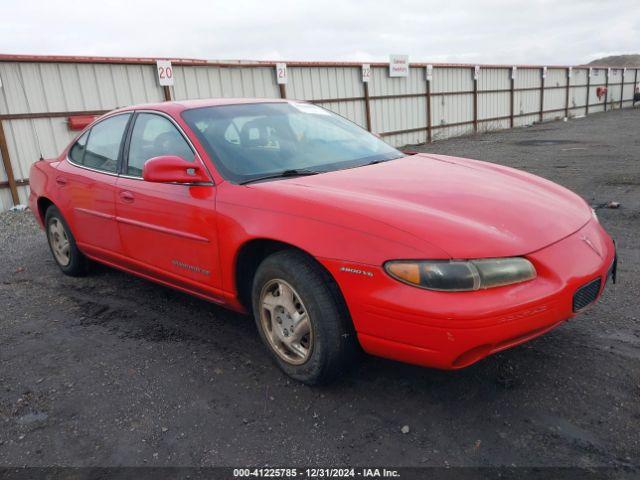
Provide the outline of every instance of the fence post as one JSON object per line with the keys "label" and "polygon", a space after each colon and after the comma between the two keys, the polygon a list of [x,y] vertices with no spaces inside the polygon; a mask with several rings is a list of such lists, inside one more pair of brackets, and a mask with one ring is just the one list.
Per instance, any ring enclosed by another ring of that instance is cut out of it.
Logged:
{"label": "fence post", "polygon": [[634,82],[632,90],[633,95],[632,99],[633,97],[632,107],[635,107],[636,100],[635,99],[635,95],[637,86],[638,74],[638,70],[636,67],[635,71]]}
{"label": "fence post", "polygon": [[515,80],[516,72],[515,67],[512,67],[511,70],[510,94],[510,128],[514,128],[514,105],[515,97],[514,99]]}
{"label": "fence post", "polygon": [[478,131],[478,79],[476,75],[476,70],[473,66],[471,71],[473,80],[473,122],[474,132],[477,133]]}
{"label": "fence post", "polygon": [[565,118],[569,119],[569,104],[570,90],[571,72],[572,70],[570,66],[566,70],[566,88],[565,109]]}
{"label": "fence post", "polygon": [[608,111],[607,110],[608,96],[609,76],[611,69],[609,68],[607,68],[606,73],[606,79],[605,88],[606,92],[605,95],[604,108],[604,112]]}
{"label": "fence post", "polygon": [[428,72],[426,75],[426,106],[427,128],[427,142],[432,144],[432,120],[431,115],[432,111],[431,102],[431,80],[429,77]]}
{"label": "fence post", "polygon": [[0,153],[2,157],[3,161],[4,168],[6,173],[9,186],[11,193],[13,204],[14,206],[20,204],[16,181],[14,175],[9,154],[6,138],[3,125],[0,119]]}
{"label": "fence post", "polygon": [[366,123],[367,129],[370,133],[372,130],[371,116],[370,103],[370,96],[369,91],[368,82],[363,82],[365,105]]}
{"label": "fence post", "polygon": [[585,116],[588,115],[589,111],[590,95],[590,85],[592,70],[590,66],[587,71],[587,80],[586,95]]}
{"label": "fence post", "polygon": [[171,101],[172,99],[171,91],[170,87],[165,85],[164,87],[163,85],[163,90],[164,100],[167,101]]}
{"label": "fence post", "polygon": [[624,108],[623,107],[624,91],[624,85],[625,69],[622,69],[620,88],[621,89],[620,104],[620,109]]}
{"label": "fence post", "polygon": [[544,117],[544,103],[545,81],[545,72],[544,67],[540,69],[540,102],[539,121],[542,122]]}

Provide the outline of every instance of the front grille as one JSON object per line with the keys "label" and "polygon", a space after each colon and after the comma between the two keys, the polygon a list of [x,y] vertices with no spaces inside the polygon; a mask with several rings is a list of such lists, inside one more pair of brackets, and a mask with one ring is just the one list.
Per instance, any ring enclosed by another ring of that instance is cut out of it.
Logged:
{"label": "front grille", "polygon": [[573,311],[576,312],[582,309],[596,300],[599,291],[601,286],[601,279],[597,278],[578,289],[574,295],[573,300]]}

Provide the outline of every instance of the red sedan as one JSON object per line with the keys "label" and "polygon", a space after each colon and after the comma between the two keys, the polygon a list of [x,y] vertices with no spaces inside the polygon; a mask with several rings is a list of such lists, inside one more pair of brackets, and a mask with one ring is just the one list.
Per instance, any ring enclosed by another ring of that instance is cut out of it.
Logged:
{"label": "red sedan", "polygon": [[615,245],[584,200],[561,186],[524,172],[484,162],[431,154],[406,155],[341,117],[311,104],[284,100],[220,99],[135,106],[111,112],[91,124],[58,158],[36,162],[30,172],[30,207],[45,230],[55,260],[65,274],[82,275],[92,259],[254,316],[261,337],[277,364],[292,377],[309,384],[324,381],[343,371],[360,346],[368,353],[415,364],[446,369],[463,368],[493,353],[527,341],[559,325],[595,301],[616,269]]}

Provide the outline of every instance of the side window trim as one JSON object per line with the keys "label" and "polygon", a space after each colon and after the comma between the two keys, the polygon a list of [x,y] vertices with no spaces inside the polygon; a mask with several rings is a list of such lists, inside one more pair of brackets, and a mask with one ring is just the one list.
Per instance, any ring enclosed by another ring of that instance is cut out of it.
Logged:
{"label": "side window trim", "polygon": [[[68,151],[65,159],[71,164],[77,167],[107,175],[115,176],[119,176],[119,167],[122,162],[124,144],[127,137],[132,126],[131,121],[134,115],[135,111],[125,111],[106,117],[95,123],[91,127],[87,132],[87,139],[84,151],[82,157],[82,164],[76,163],[71,159],[69,154],[72,149],[80,139],[82,135],[76,140]],[[103,122],[120,115],[128,115],[129,117],[120,145],[118,152],[117,166],[115,172],[97,169],[84,165],[84,159],[92,132],[95,126],[96,126]]]}
{"label": "side window trim", "polygon": [[[92,128],[79,135],[78,137],[69,149],[67,155],[69,162],[76,166],[84,166],[84,158],[86,151],[86,147],[88,143]],[[75,162],[71,159],[71,153],[73,149],[80,141],[86,134],[85,146],[82,151],[82,157],[79,164]]]}
{"label": "side window trim", "polygon": [[133,127],[133,120],[136,114],[136,111],[128,111],[129,114],[129,118],[122,137],[118,153],[118,157],[115,171],[116,175],[119,175],[124,161],[124,155],[126,143],[129,137],[131,131]]}
{"label": "side window trim", "polygon": [[139,114],[139,111],[133,111],[131,118],[126,131],[125,139],[122,151],[122,156],[121,160],[118,164],[117,172],[119,176],[123,176],[128,177],[126,174],[127,170],[129,153],[129,149],[135,123]]}

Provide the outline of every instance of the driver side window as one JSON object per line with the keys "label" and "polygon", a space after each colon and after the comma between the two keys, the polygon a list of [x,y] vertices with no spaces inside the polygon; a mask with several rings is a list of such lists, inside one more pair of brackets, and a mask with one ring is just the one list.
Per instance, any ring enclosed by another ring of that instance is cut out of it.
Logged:
{"label": "driver side window", "polygon": [[141,177],[144,164],[147,160],[158,156],[169,155],[174,155],[189,161],[194,161],[195,155],[188,143],[170,120],[160,115],[149,113],[141,113],[136,116],[129,148],[126,175]]}

